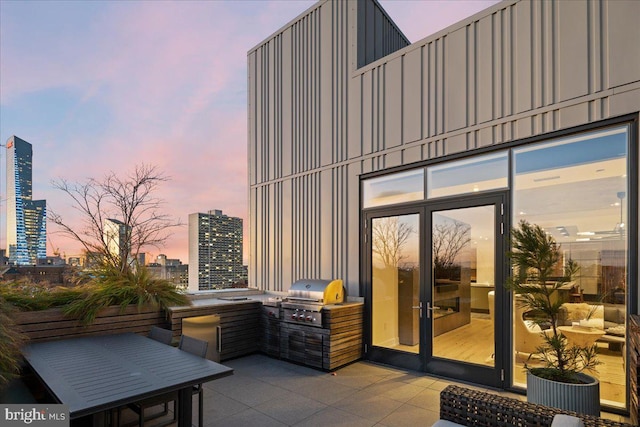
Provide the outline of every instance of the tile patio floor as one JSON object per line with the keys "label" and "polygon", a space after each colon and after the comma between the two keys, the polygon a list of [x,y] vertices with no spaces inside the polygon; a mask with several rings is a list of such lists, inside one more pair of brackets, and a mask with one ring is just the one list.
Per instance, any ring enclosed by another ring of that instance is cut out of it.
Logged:
{"label": "tile patio floor", "polygon": [[[204,384],[204,426],[236,427],[331,426],[365,427],[430,426],[439,418],[439,392],[452,382],[429,376],[425,374],[361,361],[339,369],[333,374],[301,366],[259,354],[255,354],[222,363],[234,369],[234,375]],[[198,397],[193,398],[193,424],[197,427],[197,411]],[[602,412],[603,417],[629,422],[628,418]],[[491,392],[526,400],[526,396],[492,390]],[[153,426],[168,420],[161,418],[147,425]],[[465,385],[471,388],[486,389]]]}
{"label": "tile patio floor", "polygon": [[[209,426],[241,427],[254,426],[266,427],[295,426],[347,426],[351,427],[380,426],[431,426],[439,417],[439,392],[450,383],[421,373],[393,368],[361,361],[347,366],[331,374],[257,354],[223,362],[234,369],[234,375],[205,384],[204,425]],[[197,398],[194,398],[194,424],[197,425]]]}

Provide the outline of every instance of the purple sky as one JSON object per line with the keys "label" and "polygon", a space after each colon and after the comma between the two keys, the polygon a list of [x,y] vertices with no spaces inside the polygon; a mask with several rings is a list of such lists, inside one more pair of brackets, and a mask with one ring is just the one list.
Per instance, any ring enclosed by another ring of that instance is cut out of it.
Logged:
{"label": "purple sky", "polygon": [[[34,144],[33,176],[34,198],[47,200],[48,207],[73,224],[74,216],[69,199],[50,184],[53,179],[64,178],[70,181],[85,181],[88,177],[99,178],[110,171],[126,173],[142,162],[155,165],[172,179],[156,193],[166,202],[166,211],[186,224],[175,231],[164,250],[147,249],[153,259],[159,252],[188,263],[188,231],[186,225],[190,213],[219,209],[225,213],[245,219],[245,242],[248,236],[248,195],[246,145],[246,52],[316,2],[307,0],[207,1],[16,1],[0,0],[0,139],[3,144],[14,134]],[[492,5],[496,0],[451,1],[409,0],[380,0],[381,4],[409,39],[414,42]],[[79,253],[79,246],[56,234],[53,225],[48,224],[49,254],[55,247],[68,256]],[[6,233],[5,216],[6,168],[4,151],[0,151],[1,208],[0,247],[4,248]],[[245,243],[245,262],[249,246]]]}

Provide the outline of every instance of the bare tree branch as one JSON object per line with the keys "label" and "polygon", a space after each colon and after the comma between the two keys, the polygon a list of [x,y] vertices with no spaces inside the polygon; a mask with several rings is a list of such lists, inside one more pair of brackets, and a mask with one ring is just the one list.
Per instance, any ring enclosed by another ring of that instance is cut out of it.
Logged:
{"label": "bare tree branch", "polygon": [[372,251],[380,257],[385,266],[398,267],[403,259],[408,256],[402,253],[402,249],[410,235],[415,232],[414,228],[409,224],[402,222],[396,217],[387,217],[385,218],[379,218],[374,220],[372,226]]}
{"label": "bare tree branch", "polygon": [[[52,182],[53,186],[67,194],[72,199],[72,206],[82,217],[81,225],[71,226],[58,213],[49,212],[49,220],[59,227],[61,233],[79,242],[90,257],[114,267],[123,272],[130,270],[132,260],[136,260],[139,253],[146,247],[162,248],[171,234],[170,230],[183,224],[178,220],[160,212],[165,202],[153,195],[160,185],[170,179],[153,166],[142,164],[136,166],[134,170],[123,177],[110,171],[101,181],[91,178],[84,183],[71,183],[61,178]],[[119,251],[113,251],[112,247],[116,237],[110,235],[105,228],[107,220],[121,221],[125,236],[118,236]]]}
{"label": "bare tree branch", "polygon": [[461,222],[455,221],[450,222],[435,224],[433,228],[432,247],[433,245],[433,263],[436,268],[445,270],[451,267],[456,263],[456,259],[461,250],[470,243],[470,226]]}

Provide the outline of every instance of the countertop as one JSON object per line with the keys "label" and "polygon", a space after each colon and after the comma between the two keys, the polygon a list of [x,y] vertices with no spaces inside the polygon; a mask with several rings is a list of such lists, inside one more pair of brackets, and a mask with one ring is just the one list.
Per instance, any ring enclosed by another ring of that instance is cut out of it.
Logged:
{"label": "countertop", "polygon": [[[207,297],[202,297],[192,300],[192,305],[188,306],[178,306],[170,307],[169,310],[174,311],[187,310],[200,307],[225,306],[228,305],[253,303],[257,301],[261,303],[269,301],[281,300],[286,297],[286,293],[251,291],[241,291],[243,292],[214,295]],[[347,301],[337,304],[324,305],[324,309],[338,308],[353,305],[363,304],[363,298],[359,297],[347,297]]]}

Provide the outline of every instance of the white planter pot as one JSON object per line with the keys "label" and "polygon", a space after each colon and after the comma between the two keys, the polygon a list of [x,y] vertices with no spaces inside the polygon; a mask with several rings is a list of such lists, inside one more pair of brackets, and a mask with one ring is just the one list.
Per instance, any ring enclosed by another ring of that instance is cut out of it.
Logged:
{"label": "white planter pot", "polygon": [[577,374],[584,380],[585,384],[574,384],[557,382],[538,377],[527,371],[527,401],[531,403],[540,404],[544,405],[572,411],[583,414],[600,416],[600,402],[599,381],[591,376],[584,374]]}

